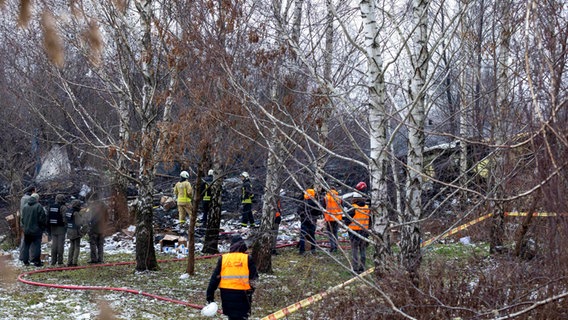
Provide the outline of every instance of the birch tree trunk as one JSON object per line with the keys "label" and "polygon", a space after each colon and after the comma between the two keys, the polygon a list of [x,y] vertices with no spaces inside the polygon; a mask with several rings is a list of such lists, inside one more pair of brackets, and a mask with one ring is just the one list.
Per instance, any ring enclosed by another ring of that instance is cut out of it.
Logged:
{"label": "birch tree trunk", "polygon": [[[505,117],[509,111],[510,106],[509,93],[508,61],[510,54],[511,20],[511,2],[508,0],[499,2],[502,24],[501,22],[499,53],[497,61],[497,94],[494,114],[495,118],[491,125],[494,126],[495,138],[495,144],[499,146],[505,143],[509,132],[506,121],[499,121],[500,117]],[[489,197],[494,198],[490,203],[490,210],[493,214],[491,225],[490,248],[490,253],[497,253],[503,251],[503,239],[505,232],[505,224],[504,226],[505,212],[504,203],[498,199],[504,198],[505,193],[504,189],[505,185],[504,176],[505,157],[504,153],[498,151],[495,155],[494,165],[491,171],[489,183],[490,189]]]}
{"label": "birch tree trunk", "polygon": [[[329,95],[328,87],[332,85],[332,78],[331,74],[332,70],[333,42],[334,31],[333,26],[334,17],[332,8],[333,4],[330,0],[326,0],[326,7],[327,11],[325,31],[325,44],[323,73],[324,82],[327,87],[323,88],[324,92]],[[331,101],[328,99],[327,103],[322,107],[323,109],[320,115],[320,119],[317,121],[318,125],[318,141],[321,146],[328,146],[329,126],[329,120],[331,116],[332,108]],[[318,150],[318,158],[316,171],[319,177],[323,172],[328,159],[327,152],[320,147]]]}
{"label": "birch tree trunk", "polygon": [[388,120],[385,99],[385,85],[382,54],[378,38],[379,31],[376,13],[378,9],[376,0],[362,0],[359,5],[364,28],[365,46],[368,69],[366,75],[367,79],[368,93],[370,133],[370,160],[369,167],[371,191],[371,210],[373,222],[372,227],[372,237],[375,242],[375,253],[373,258],[375,266],[375,275],[379,278],[383,277],[387,268],[390,251],[390,246],[388,212],[387,181],[388,160],[387,153],[388,148],[387,131]]}
{"label": "birch tree trunk", "polygon": [[154,153],[155,135],[155,122],[156,110],[152,104],[152,99],[155,86],[152,68],[153,54],[151,38],[152,8],[152,0],[141,1],[136,3],[137,10],[140,15],[143,32],[141,43],[142,47],[141,70],[143,78],[142,97],[141,103],[138,107],[142,120],[141,137],[141,151],[139,157],[139,176],[140,184],[139,188],[137,222],[135,235],[136,237],[136,270],[141,271],[158,269],[154,246],[153,213]]}
{"label": "birch tree trunk", "polygon": [[[469,68],[465,67],[465,66],[469,60],[468,49],[462,49],[462,63],[464,66],[461,71],[460,82],[460,92],[459,115],[459,135],[462,139],[459,146],[459,153],[460,182],[462,186],[466,186],[468,183],[468,178],[467,174],[468,170],[468,146],[466,140],[469,136],[468,124],[469,120],[468,114],[469,104],[467,90],[469,78]],[[467,41],[465,35],[469,32],[467,24],[467,14],[468,0],[460,1],[460,11],[463,12],[460,21],[460,32],[463,38],[462,41],[462,48],[466,45]],[[461,198],[465,199],[467,197],[464,193]]]}
{"label": "birch tree trunk", "polygon": [[270,141],[267,141],[269,152],[266,165],[267,169],[265,184],[265,191],[263,199],[261,220],[259,233],[252,250],[252,255],[257,267],[258,271],[262,273],[272,273],[272,261],[271,257],[274,219],[276,210],[275,205],[280,183],[280,163],[278,159],[279,140],[276,128],[272,128],[270,134]]}
{"label": "birch tree trunk", "polygon": [[405,211],[403,215],[403,221],[401,245],[402,263],[413,280],[417,285],[418,271],[422,258],[420,245],[421,239],[420,219],[422,212],[422,196],[423,152],[425,140],[424,128],[425,106],[425,83],[428,70],[428,48],[427,43],[428,39],[427,30],[429,0],[413,0],[413,16],[416,27],[412,35],[412,43],[411,61],[413,68],[413,76],[410,83],[409,93],[412,104],[408,117],[408,143]]}

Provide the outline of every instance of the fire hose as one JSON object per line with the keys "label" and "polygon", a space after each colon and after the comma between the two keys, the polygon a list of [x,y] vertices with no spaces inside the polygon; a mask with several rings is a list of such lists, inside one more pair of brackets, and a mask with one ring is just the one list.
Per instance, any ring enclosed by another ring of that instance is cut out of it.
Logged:
{"label": "fire hose", "polygon": [[[197,309],[202,309],[204,305],[195,304],[150,293],[139,290],[125,288],[102,286],[92,286],[70,285],[51,284],[33,281],[25,279],[26,276],[34,274],[92,268],[132,265],[137,262],[132,261],[124,262],[109,263],[85,266],[65,267],[42,269],[22,273],[18,277],[18,281],[30,285],[60,289],[77,290],[90,290],[113,291],[140,295],[162,301],[178,304]],[[364,272],[344,282],[315,295],[309,297],[270,314],[262,318],[262,320],[273,320],[280,319],[298,310],[321,300],[330,294],[373,272],[375,268],[370,268]],[[459,232],[494,215],[490,213],[452,229],[438,236],[423,242],[420,247],[425,247],[437,241]],[[208,259],[220,256],[221,254],[202,256],[194,258],[197,260]],[[180,259],[158,260],[161,263],[185,261],[185,257]],[[509,216],[522,216],[528,213],[511,212],[504,215]],[[278,245],[277,248],[295,246],[297,242]],[[557,216],[557,214],[551,213],[545,213],[543,214],[535,213],[534,216]],[[217,312],[222,314],[222,309]]]}

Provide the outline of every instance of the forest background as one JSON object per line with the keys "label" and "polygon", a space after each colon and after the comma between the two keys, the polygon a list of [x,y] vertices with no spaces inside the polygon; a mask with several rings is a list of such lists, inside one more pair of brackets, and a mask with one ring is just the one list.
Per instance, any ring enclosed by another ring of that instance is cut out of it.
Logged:
{"label": "forest background", "polygon": [[[298,194],[312,185],[327,191],[333,185],[348,193],[358,181],[367,181],[373,219],[370,240],[375,268],[372,293],[403,318],[426,314],[458,314],[465,317],[516,315],[555,319],[566,309],[566,207],[567,119],[566,79],[568,12],[564,1],[427,1],[315,1],[305,0],[241,1],[237,0],[193,1],[120,0],[80,1],[4,1],[0,2],[0,48],[1,158],[0,177],[4,186],[2,196],[6,206],[15,209],[24,187],[37,177],[42,157],[55,146],[66,149],[72,160],[71,175],[94,171],[97,188],[111,198],[119,215],[132,215],[136,225],[136,270],[156,270],[158,266],[153,246],[152,205],[161,171],[190,170],[195,186],[211,167],[215,172],[212,226],[220,224],[222,186],[223,180],[247,170],[263,184],[258,198],[262,224],[252,252],[261,272],[271,272],[270,233],[277,196],[282,188]],[[466,273],[424,263],[421,246],[426,231],[435,235],[489,213],[493,216],[471,235],[478,241],[488,241],[491,258],[468,261]],[[512,211],[556,213],[542,220],[531,215],[512,221],[505,214]],[[128,186],[136,188],[136,206],[131,214],[125,207]],[[211,252],[216,250],[215,233],[207,234]]]}

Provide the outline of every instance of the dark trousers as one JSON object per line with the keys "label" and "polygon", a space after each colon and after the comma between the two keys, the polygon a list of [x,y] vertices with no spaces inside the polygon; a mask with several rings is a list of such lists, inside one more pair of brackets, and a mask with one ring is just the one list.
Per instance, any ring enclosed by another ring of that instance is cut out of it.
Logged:
{"label": "dark trousers", "polygon": [[104,262],[103,258],[104,248],[104,238],[103,234],[97,233],[91,233],[89,234],[90,256],[91,262],[98,263],[102,263]]}
{"label": "dark trousers", "polygon": [[51,246],[51,265],[59,264],[63,264],[64,256],[64,246],[66,235],[66,227],[62,226],[52,227],[51,234],[52,241]]}
{"label": "dark trousers", "polygon": [[[353,269],[356,273],[360,273],[364,271],[366,262],[366,251],[368,242],[360,238],[356,235],[349,233],[350,240],[352,253],[352,259]],[[366,238],[368,233],[365,231],[359,230],[355,232],[362,236]]]}
{"label": "dark trousers", "polygon": [[80,251],[80,242],[81,238],[73,238],[75,239],[70,239],[70,245],[68,255],[68,265],[71,266],[76,266],[78,263],[78,259]]}
{"label": "dark trousers", "polygon": [[330,251],[333,252],[337,251],[337,240],[338,230],[339,226],[337,221],[326,221],[326,228],[327,232],[326,232],[329,239]]}
{"label": "dark trousers", "polygon": [[243,206],[242,217],[241,222],[244,224],[254,224],[254,218],[252,212],[252,204],[248,203],[244,203]]}
{"label": "dark trousers", "polygon": [[[32,234],[24,234],[24,244],[22,252],[22,261],[27,265],[30,261],[35,264],[41,264],[41,243],[42,235]],[[31,261],[30,258],[30,247],[32,248],[31,257]]]}
{"label": "dark trousers", "polygon": [[273,226],[272,232],[273,234],[272,249],[273,253],[276,249],[277,239],[279,231],[279,223],[274,223]]}
{"label": "dark trousers", "polygon": [[207,225],[207,220],[210,207],[210,201],[202,201],[203,205],[203,209],[202,224],[205,228]]}
{"label": "dark trousers", "polygon": [[305,248],[306,240],[311,246],[311,251],[315,253],[316,246],[315,233],[316,229],[316,225],[311,223],[302,223],[301,225],[301,229],[299,245],[299,252],[301,253],[305,252]]}

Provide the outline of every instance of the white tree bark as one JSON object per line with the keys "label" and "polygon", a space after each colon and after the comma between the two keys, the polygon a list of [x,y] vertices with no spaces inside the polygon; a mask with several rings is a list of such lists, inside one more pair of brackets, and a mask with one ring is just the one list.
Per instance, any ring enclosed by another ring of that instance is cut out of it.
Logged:
{"label": "white tree bark", "polygon": [[422,203],[423,159],[423,152],[425,140],[424,127],[426,89],[425,85],[428,69],[429,56],[428,51],[428,14],[429,0],[414,0],[412,9],[415,29],[411,37],[411,61],[413,74],[410,83],[409,93],[411,104],[411,109],[408,116],[408,141],[405,207],[403,222],[401,245],[402,262],[410,275],[416,275],[422,259],[420,246],[421,234],[419,221],[422,213]]}
{"label": "white tree bark", "polygon": [[388,161],[387,152],[388,148],[387,129],[388,124],[387,109],[385,103],[385,86],[383,64],[383,59],[381,51],[381,45],[378,41],[379,31],[377,17],[378,3],[374,0],[360,1],[359,7],[363,23],[364,45],[368,67],[366,75],[367,79],[369,111],[370,139],[370,161],[369,166],[371,197],[371,210],[373,219],[372,234],[375,241],[375,250],[374,261],[377,276],[381,277],[384,273],[387,263],[387,257],[390,253],[389,225],[387,212],[388,204],[386,175],[387,177]]}

